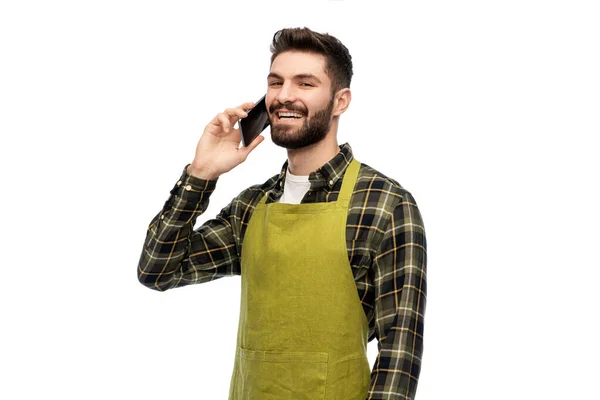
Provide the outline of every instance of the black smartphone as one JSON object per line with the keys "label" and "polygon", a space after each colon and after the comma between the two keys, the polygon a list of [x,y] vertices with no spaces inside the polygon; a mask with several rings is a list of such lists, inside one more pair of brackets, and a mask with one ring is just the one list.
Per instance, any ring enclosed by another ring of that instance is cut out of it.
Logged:
{"label": "black smartphone", "polygon": [[267,112],[265,96],[256,102],[254,107],[249,111],[247,117],[239,119],[239,127],[243,146],[247,146],[270,124]]}

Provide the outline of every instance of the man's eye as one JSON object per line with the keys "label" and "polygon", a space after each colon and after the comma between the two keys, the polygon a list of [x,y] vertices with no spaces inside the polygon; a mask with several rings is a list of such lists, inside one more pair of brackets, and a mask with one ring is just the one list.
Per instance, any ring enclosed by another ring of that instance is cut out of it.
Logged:
{"label": "man's eye", "polygon": [[281,84],[279,83],[281,82],[272,82],[270,85],[272,86],[277,85]]}
{"label": "man's eye", "polygon": [[312,85],[308,83],[304,82],[305,83],[301,83],[301,85],[305,85],[311,87],[312,87]]}

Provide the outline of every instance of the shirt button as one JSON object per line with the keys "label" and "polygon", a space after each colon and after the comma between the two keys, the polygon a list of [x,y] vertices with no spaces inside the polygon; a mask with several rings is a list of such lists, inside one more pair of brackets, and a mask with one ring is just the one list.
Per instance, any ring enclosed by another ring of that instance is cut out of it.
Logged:
{"label": "shirt button", "polygon": [[188,185],[184,188],[189,191],[192,189],[191,185]]}
{"label": "shirt button", "polygon": [[333,180],[330,180],[329,183],[330,186],[334,185],[333,184]]}
{"label": "shirt button", "polygon": [[177,183],[177,186],[179,186],[183,183],[182,182],[180,179]]}
{"label": "shirt button", "polygon": [[163,219],[164,219],[164,215],[161,215],[160,218]]}

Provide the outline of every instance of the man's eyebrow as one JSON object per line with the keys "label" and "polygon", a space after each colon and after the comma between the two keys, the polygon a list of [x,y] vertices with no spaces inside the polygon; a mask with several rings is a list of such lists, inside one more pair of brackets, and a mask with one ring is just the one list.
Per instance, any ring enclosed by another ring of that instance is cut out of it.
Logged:
{"label": "man's eyebrow", "polygon": [[[306,79],[311,79],[319,83],[320,84],[322,83],[321,80],[314,75],[312,74],[298,74],[293,77],[293,79],[297,80]],[[268,76],[268,80],[270,78],[283,79],[281,76],[275,73],[271,72]]]}

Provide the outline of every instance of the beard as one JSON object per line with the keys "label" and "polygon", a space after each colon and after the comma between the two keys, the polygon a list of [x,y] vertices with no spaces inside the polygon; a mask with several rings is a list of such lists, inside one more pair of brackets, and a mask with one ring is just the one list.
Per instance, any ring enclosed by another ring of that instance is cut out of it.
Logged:
{"label": "beard", "polygon": [[[288,149],[298,149],[312,145],[319,142],[325,138],[331,126],[332,113],[334,101],[333,95],[329,104],[322,109],[317,111],[313,116],[309,117],[305,111],[287,106],[285,108],[291,111],[302,112],[304,120],[303,125],[297,128],[286,123],[279,122],[274,125],[271,115],[273,115],[273,119],[278,117],[272,113],[269,118],[271,135],[272,142],[276,145]],[[277,109],[284,107],[280,105]]]}

